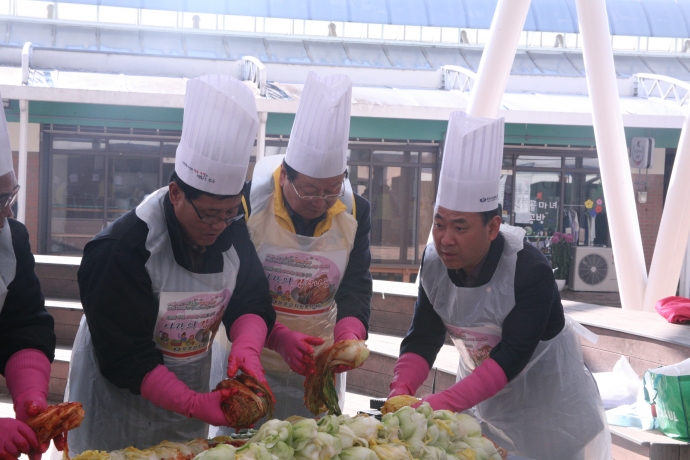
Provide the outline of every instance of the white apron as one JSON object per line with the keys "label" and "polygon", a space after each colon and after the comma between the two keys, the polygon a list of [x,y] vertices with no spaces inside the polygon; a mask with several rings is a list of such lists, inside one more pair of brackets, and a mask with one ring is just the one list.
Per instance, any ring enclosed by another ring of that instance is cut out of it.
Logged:
{"label": "white apron", "polygon": [[5,225],[0,232],[0,313],[2,311],[8,291],[8,287],[14,279],[16,274],[16,257],[12,243],[11,229],[10,228],[9,221],[6,219]]}
{"label": "white apron", "polygon": [[[199,392],[208,392],[211,362],[211,346],[234,288],[240,261],[233,246],[223,254],[223,272],[211,274],[190,273],[175,262],[168,232],[163,205],[163,198],[168,192],[167,186],[149,195],[136,209],[137,216],[145,222],[149,229],[145,247],[151,254],[145,266],[152,281],[153,292],[159,297],[158,318],[151,337],[163,354],[165,365],[193,390]],[[150,447],[164,440],[180,442],[208,435],[208,425],[200,420],[183,416],[157,407],[126,389],[119,389],[101,375],[95,355],[87,322],[83,316],[74,344],[65,400],[78,401],[84,405],[85,418],[81,426],[69,434],[70,453],[76,454],[93,449],[108,451],[134,446],[138,448]]]}
{"label": "white apron", "polygon": [[[498,442],[515,454],[539,460],[569,459],[610,460],[610,437],[601,400],[593,378],[584,365],[580,343],[574,331],[574,322],[566,315],[566,326],[554,339],[540,342],[526,368],[497,394],[476,406],[476,413],[481,421],[486,423]],[[505,318],[515,306],[514,285],[517,252],[523,248],[523,233],[513,227],[501,226],[505,242],[502,256],[490,282],[486,285],[473,288],[459,288],[453,284],[432,243],[426,247],[421,282],[430,301],[446,326],[447,330],[460,354],[458,381],[470,374],[475,367],[488,357],[491,350],[501,339],[502,325]]]}
{"label": "white apron", "polygon": [[[356,232],[357,222],[352,213],[353,194],[346,181],[346,194],[341,200],[348,209],[333,216],[331,229],[319,237],[299,236],[279,226],[274,213],[274,186],[273,173],[282,160],[281,157],[267,157],[266,165],[258,165],[254,172],[250,198],[252,213],[248,223],[249,232],[269,281],[269,289],[277,316],[277,321],[292,330],[323,338],[325,344],[315,348],[315,353],[333,344],[333,332],[337,317],[337,308],[334,298],[346,269]],[[264,348],[261,360],[267,374],[267,378],[276,398],[275,418],[284,419],[292,415],[314,417],[304,406],[304,377],[293,372],[278,353]],[[345,393],[345,373],[336,376],[336,388],[342,409]]]}

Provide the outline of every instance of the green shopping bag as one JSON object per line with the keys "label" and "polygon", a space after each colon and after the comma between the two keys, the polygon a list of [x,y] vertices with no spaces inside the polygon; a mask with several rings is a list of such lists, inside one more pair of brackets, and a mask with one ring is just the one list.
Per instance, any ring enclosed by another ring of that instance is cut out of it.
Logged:
{"label": "green shopping bag", "polygon": [[[686,441],[690,441],[690,375],[665,375],[669,368],[673,368],[690,361],[687,360],[680,364],[646,371],[644,377],[644,393],[646,401],[651,404],[656,404],[657,419],[661,431],[669,437]],[[678,369],[673,369],[670,373],[678,373]],[[663,373],[656,373],[663,369]]]}

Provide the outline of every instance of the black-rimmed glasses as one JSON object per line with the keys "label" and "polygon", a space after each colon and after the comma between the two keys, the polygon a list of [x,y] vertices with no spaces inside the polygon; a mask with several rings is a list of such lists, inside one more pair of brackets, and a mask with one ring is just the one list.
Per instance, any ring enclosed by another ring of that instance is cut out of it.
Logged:
{"label": "black-rimmed glasses", "polygon": [[11,206],[16,201],[20,187],[20,185],[16,185],[10,194],[0,195],[0,209],[4,208],[7,206]]}
{"label": "black-rimmed glasses", "polygon": [[232,217],[227,218],[223,218],[218,216],[213,216],[209,215],[203,216],[201,214],[192,201],[193,200],[186,200],[191,204],[197,215],[202,222],[206,224],[213,225],[223,222],[228,226],[244,217],[243,211]]}

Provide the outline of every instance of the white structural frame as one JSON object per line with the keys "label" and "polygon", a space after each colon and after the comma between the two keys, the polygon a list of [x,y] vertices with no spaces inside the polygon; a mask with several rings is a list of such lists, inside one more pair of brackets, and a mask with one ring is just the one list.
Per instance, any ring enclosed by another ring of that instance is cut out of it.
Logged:
{"label": "white structural frame", "polygon": [[[27,178],[28,164],[28,99],[20,99],[19,102],[20,113],[19,140],[18,182],[21,186],[18,193],[18,197],[17,220],[23,223],[26,223],[26,194],[28,186]],[[28,42],[23,46],[21,59],[22,63],[22,85],[27,87],[29,80],[29,73],[33,48],[31,42]]]}
{"label": "white structural frame", "polygon": [[242,69],[241,68],[242,76],[242,80],[246,81],[250,81],[255,84],[259,91],[261,97],[266,97],[266,68],[260,60],[252,56],[243,56],[241,61]]}
{"label": "white structural frame", "polygon": [[675,295],[681,273],[690,234],[690,212],[682,211],[687,205],[690,195],[690,181],[688,181],[686,172],[690,170],[690,112],[686,117],[682,131],[671,175],[664,208],[658,233],[645,294],[643,308],[647,311],[654,311],[656,302],[661,299]]}
{"label": "white structural frame", "polygon": [[605,0],[576,0],[583,50],[584,65],[592,110],[593,124],[602,180],[603,190],[607,205],[608,220],[622,307],[626,309],[642,310],[647,281],[647,274],[637,211],[621,110],[617,86]]}
{"label": "white structural frame", "polygon": [[464,93],[469,93],[471,90],[474,82],[477,78],[477,73],[463,67],[452,65],[445,65],[441,67],[442,83],[441,88],[445,90],[457,90]]}
{"label": "white structural frame", "polygon": [[673,99],[679,106],[684,106],[688,101],[690,97],[690,83],[679,80],[668,76],[653,74],[640,73],[634,75],[634,95],[643,98],[658,97],[664,100],[669,100]]}
{"label": "white structural frame", "polygon": [[499,0],[492,21],[488,41],[481,58],[477,74],[477,78],[473,86],[467,111],[469,115],[478,117],[497,118],[506,87],[511,68],[516,54],[520,38],[529,9],[531,0]]}

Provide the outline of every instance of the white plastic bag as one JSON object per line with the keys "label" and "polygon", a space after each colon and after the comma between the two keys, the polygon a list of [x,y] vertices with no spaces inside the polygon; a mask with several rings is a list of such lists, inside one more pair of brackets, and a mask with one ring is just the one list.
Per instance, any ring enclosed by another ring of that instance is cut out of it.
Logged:
{"label": "white plastic bag", "polygon": [[657,420],[652,414],[652,410],[650,405],[645,399],[643,386],[640,386],[636,401],[630,405],[623,405],[606,411],[607,420],[610,425],[623,426],[638,428],[644,430],[660,429]]}
{"label": "white plastic bag", "polygon": [[611,372],[594,373],[593,375],[597,383],[598,389],[604,405],[604,409],[610,409],[625,405],[630,405],[635,403],[637,396],[642,384],[641,380],[634,371],[630,365],[628,360],[625,356],[621,356]]}
{"label": "white plastic bag", "polygon": [[653,373],[658,374],[669,376],[679,376],[690,375],[690,359],[687,359],[679,363],[658,368],[654,369],[650,369]]}

